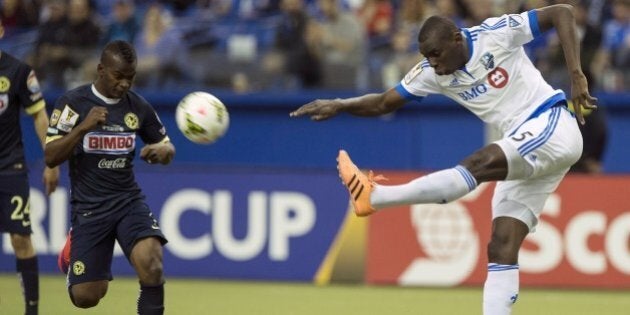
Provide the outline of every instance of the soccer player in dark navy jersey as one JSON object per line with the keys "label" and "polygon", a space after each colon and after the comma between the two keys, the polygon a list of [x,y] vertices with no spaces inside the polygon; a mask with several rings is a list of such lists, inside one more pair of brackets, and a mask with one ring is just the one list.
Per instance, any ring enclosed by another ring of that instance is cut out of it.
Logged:
{"label": "soccer player in dark navy jersey", "polygon": [[95,82],[67,92],[57,100],[48,129],[45,152],[46,164],[54,167],[69,159],[71,185],[72,225],[66,245],[60,254],[59,265],[67,274],[69,296],[74,305],[81,308],[94,307],[107,292],[108,281],[112,280],[111,267],[114,245],[118,241],[125,255],[138,274],[141,289],[137,308],[138,314],[164,314],[164,281],[162,263],[162,246],[167,242],[145,201],[145,197],[134,179],[133,162],[138,136],[145,144],[140,153],[140,158],[149,163],[169,164],[173,158],[175,151],[157,114],[147,101],[130,89],[136,73],[137,58],[133,47],[125,41],[112,41],[104,47],[97,70],[98,76]]}
{"label": "soccer player in dark navy jersey", "polygon": [[[16,268],[25,299],[25,314],[38,314],[39,286],[38,261],[31,239],[32,230],[30,220],[29,197],[29,185],[25,160],[20,121],[20,113],[22,109],[34,119],[35,131],[43,146],[48,124],[48,116],[45,108],[45,104],[36,75],[30,67],[4,52],[0,51],[0,232],[6,232],[10,234],[11,244],[16,256]],[[50,194],[56,189],[59,173],[58,168],[45,168],[43,176],[46,193]],[[4,29],[0,21],[0,39],[4,34]]]}

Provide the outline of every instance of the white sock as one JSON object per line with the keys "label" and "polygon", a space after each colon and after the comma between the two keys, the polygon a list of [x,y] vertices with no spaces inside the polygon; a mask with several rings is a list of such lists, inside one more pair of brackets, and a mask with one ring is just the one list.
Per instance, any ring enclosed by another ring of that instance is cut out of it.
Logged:
{"label": "white sock", "polygon": [[483,298],[483,315],[507,315],[511,314],[512,306],[516,301],[518,297],[519,285],[519,265],[505,265],[490,263],[488,266],[488,272],[486,281],[484,285]]}
{"label": "white sock", "polygon": [[402,185],[386,186],[380,185],[376,185],[371,195],[371,204],[376,209],[402,205],[434,203],[447,203],[461,197],[476,188],[477,184],[476,180],[468,170],[459,164],[454,168],[444,170],[429,174]]}

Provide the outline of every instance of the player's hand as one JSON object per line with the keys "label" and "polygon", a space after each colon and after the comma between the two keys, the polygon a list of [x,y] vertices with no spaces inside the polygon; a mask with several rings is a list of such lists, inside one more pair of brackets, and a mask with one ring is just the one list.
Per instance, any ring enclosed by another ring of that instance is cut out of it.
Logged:
{"label": "player's hand", "polygon": [[588,83],[586,78],[583,73],[579,73],[574,75],[572,79],[571,99],[573,104],[574,112],[580,124],[585,125],[585,120],[582,111],[583,107],[585,109],[593,110],[597,109],[597,98],[593,97],[589,94],[588,87]]}
{"label": "player's hand", "polygon": [[290,113],[290,117],[297,117],[307,115],[311,117],[311,120],[318,121],[325,120],[334,116],[339,112],[340,104],[339,99],[329,100],[323,100],[319,99],[302,106],[296,110]]}
{"label": "player's hand", "polygon": [[150,164],[159,163],[164,165],[169,164],[172,160],[174,156],[175,152],[174,146],[169,142],[162,142],[160,143],[150,144],[143,147],[140,153],[140,158]]}
{"label": "player's hand", "polygon": [[108,112],[107,108],[102,106],[96,106],[91,108],[88,114],[82,123],[86,130],[91,130],[97,127],[97,126],[105,124],[107,120]]}
{"label": "player's hand", "polygon": [[45,167],[42,180],[45,187],[46,194],[49,195],[53,193],[56,189],[58,185],[59,173],[59,167],[49,168],[50,167]]}

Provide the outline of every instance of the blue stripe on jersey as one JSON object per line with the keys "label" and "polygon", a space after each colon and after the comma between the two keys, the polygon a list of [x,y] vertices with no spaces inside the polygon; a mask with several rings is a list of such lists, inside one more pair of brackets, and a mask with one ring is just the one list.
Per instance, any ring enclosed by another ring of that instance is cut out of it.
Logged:
{"label": "blue stripe on jersey", "polygon": [[502,28],[508,25],[506,19],[503,19],[498,22],[492,25],[491,26],[485,23],[483,23],[479,26],[483,29],[490,30],[494,30]]}
{"label": "blue stripe on jersey", "polygon": [[409,92],[403,87],[401,83],[399,83],[395,88],[395,89],[404,99],[420,102],[425,97],[415,95]]}
{"label": "blue stripe on jersey", "polygon": [[488,270],[489,272],[496,271],[503,271],[508,270],[519,269],[519,265],[518,264],[514,265],[506,265],[493,263],[489,263],[491,264],[488,264]]}
{"label": "blue stripe on jersey", "polygon": [[542,113],[551,108],[559,104],[560,103],[566,106],[566,97],[563,91],[554,95],[548,99],[535,110],[526,120],[529,120],[533,118],[537,117]]}
{"label": "blue stripe on jersey", "polygon": [[470,172],[464,167],[458,164],[455,168],[463,177],[466,182],[469,189],[469,191],[471,191],[476,188],[477,184],[476,180]]}
{"label": "blue stripe on jersey", "polygon": [[473,39],[474,40],[480,33],[484,31],[483,29],[477,28],[472,30],[470,29],[465,29],[468,30],[470,34]]}
{"label": "blue stripe on jersey", "polygon": [[468,58],[467,62],[472,58],[473,54],[473,45],[472,41],[473,41],[471,33],[466,29],[462,29],[462,30],[464,33],[467,41],[468,49]]}
{"label": "blue stripe on jersey", "polygon": [[518,148],[518,152],[523,156],[531,152],[542,145],[550,138],[554,131],[557,125],[562,109],[561,107],[553,107],[550,115],[548,124],[545,128],[542,133],[533,139],[525,143]]}
{"label": "blue stripe on jersey", "polygon": [[529,25],[532,33],[534,37],[537,37],[541,35],[541,33],[539,27],[538,19],[536,10],[530,10],[529,12],[528,10]]}
{"label": "blue stripe on jersey", "polygon": [[509,134],[511,137],[520,127],[520,126],[529,120],[537,117],[544,112],[549,109],[555,106],[560,105],[566,106],[566,98],[565,93],[561,91],[546,100],[522,123]]}
{"label": "blue stripe on jersey", "polygon": [[425,68],[430,67],[430,63],[429,63],[428,59],[424,59],[424,60],[420,62],[420,64],[421,68]]}

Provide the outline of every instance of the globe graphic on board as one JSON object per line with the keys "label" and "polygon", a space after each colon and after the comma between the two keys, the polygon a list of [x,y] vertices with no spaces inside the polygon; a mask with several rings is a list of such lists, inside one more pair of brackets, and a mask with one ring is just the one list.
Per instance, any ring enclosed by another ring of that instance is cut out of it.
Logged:
{"label": "globe graphic on board", "polygon": [[413,206],[411,210],[412,220],[415,227],[417,240],[424,250],[426,254],[436,260],[446,261],[456,259],[466,251],[464,249],[471,245],[474,240],[477,236],[473,228],[473,222],[465,207],[459,203],[456,202],[447,204],[439,204],[417,205]]}

